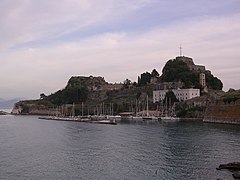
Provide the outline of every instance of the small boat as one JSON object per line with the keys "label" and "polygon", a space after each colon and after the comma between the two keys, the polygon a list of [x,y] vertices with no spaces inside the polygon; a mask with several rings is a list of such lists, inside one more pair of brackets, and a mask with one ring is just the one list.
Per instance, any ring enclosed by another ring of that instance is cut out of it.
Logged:
{"label": "small boat", "polygon": [[161,116],[161,121],[166,122],[175,122],[180,121],[180,118],[171,116],[163,116],[162,118]]}
{"label": "small boat", "polygon": [[100,121],[95,121],[95,123],[102,124],[108,124],[113,125],[117,125],[117,124],[116,120],[102,120]]}
{"label": "small boat", "polygon": [[142,119],[145,120],[156,120],[156,121],[160,120],[160,118],[155,116],[143,116]]}

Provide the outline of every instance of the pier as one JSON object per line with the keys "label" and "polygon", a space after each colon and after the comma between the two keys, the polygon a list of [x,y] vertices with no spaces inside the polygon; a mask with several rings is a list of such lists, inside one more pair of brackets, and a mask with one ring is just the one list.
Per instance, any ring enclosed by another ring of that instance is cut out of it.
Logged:
{"label": "pier", "polygon": [[100,118],[96,120],[97,119],[92,119],[91,116],[87,117],[65,117],[49,116],[45,116],[43,117],[39,117],[38,119],[46,120],[61,121],[78,122],[92,123],[97,124],[104,124],[117,125],[117,121],[114,119],[109,119],[105,118],[107,119]]}

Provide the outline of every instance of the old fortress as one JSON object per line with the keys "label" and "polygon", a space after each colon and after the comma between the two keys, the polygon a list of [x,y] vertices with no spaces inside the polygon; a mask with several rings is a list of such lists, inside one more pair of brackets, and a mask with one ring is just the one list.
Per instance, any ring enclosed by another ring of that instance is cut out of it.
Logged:
{"label": "old fortress", "polygon": [[[158,84],[157,90],[154,90],[153,93],[153,101],[154,103],[159,102],[164,100],[166,93],[170,90],[172,90],[176,97],[179,101],[183,101],[187,100],[200,96],[200,89],[188,88],[190,89],[180,89],[183,87],[183,83],[181,82],[165,82]],[[179,56],[175,59],[178,61],[182,61],[186,63],[188,67],[191,71],[194,71],[199,73],[199,83],[202,87],[204,92],[207,92],[206,79],[205,73],[211,73],[210,71],[206,70],[205,66],[199,65],[195,65],[192,58],[187,57],[183,56]]]}

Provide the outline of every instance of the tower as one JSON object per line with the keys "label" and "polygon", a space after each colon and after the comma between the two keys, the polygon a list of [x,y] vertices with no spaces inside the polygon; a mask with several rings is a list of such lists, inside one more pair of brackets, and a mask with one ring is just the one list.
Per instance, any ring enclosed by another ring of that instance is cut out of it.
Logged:
{"label": "tower", "polygon": [[204,88],[206,87],[206,80],[205,73],[200,73],[199,77],[199,81],[200,85]]}

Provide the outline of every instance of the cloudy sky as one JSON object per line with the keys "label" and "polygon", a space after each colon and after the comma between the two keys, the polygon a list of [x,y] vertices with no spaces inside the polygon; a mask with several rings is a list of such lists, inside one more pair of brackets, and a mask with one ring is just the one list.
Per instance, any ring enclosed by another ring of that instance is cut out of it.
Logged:
{"label": "cloudy sky", "polygon": [[179,45],[183,45],[183,55],[192,57],[195,63],[203,65],[224,82],[224,90],[231,88],[240,89],[240,0],[235,0],[0,0],[0,98],[8,99],[17,97],[32,98],[39,98],[40,93],[50,94],[64,87],[70,77],[74,75],[92,76],[104,76],[107,82],[121,82],[128,78],[133,81],[137,81],[137,76],[144,72],[149,71],[156,68],[160,73],[167,60],[174,58],[179,55]]}

